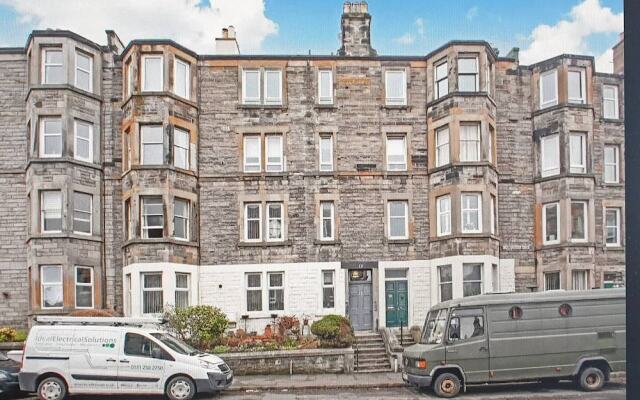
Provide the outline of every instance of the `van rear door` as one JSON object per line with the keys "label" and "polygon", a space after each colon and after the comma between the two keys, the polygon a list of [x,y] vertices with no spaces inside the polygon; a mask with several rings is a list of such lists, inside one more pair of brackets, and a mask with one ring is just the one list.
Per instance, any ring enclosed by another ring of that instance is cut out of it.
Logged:
{"label": "van rear door", "polygon": [[121,392],[133,393],[163,393],[164,385],[165,359],[170,357],[154,339],[142,333],[129,331],[124,331],[124,345],[121,350],[118,362],[119,366],[118,379],[118,387]]}
{"label": "van rear door", "polygon": [[111,329],[99,329],[91,327],[82,327],[74,329],[73,344],[69,362],[70,393],[111,393],[117,390],[118,368],[117,360],[121,339],[119,330]]}
{"label": "van rear door", "polygon": [[457,365],[462,367],[467,383],[478,382],[485,382],[489,380],[489,354],[488,339],[484,309],[479,308],[463,308],[453,309],[450,316],[447,332],[446,351],[446,363],[450,365]]}

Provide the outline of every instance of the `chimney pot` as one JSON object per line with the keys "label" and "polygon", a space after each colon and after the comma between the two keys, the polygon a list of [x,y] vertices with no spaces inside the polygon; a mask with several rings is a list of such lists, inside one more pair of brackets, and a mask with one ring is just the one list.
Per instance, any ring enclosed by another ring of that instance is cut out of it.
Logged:
{"label": "chimney pot", "polygon": [[236,38],[236,34],[235,27],[233,25],[229,25],[228,29],[229,37],[230,39],[234,39]]}
{"label": "chimney pot", "polygon": [[227,28],[223,28],[222,31],[222,38],[227,39],[229,35],[228,35],[229,33]]}

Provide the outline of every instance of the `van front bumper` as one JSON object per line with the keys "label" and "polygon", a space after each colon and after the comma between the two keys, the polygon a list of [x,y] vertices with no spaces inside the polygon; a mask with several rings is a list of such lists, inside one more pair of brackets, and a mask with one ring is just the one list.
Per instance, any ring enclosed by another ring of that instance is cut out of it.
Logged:
{"label": "van front bumper", "polygon": [[426,387],[431,386],[432,378],[430,375],[419,375],[403,372],[402,374],[402,378],[405,382],[418,387]]}
{"label": "van front bumper", "polygon": [[208,393],[215,392],[223,390],[227,388],[232,384],[233,380],[233,373],[229,372],[228,374],[212,372],[207,372],[208,379],[196,379],[195,381],[198,394],[199,393]]}

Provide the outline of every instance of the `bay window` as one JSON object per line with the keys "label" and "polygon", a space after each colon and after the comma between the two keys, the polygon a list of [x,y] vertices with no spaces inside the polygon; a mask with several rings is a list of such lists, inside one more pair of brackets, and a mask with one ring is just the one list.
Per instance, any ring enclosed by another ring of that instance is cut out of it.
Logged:
{"label": "bay window", "polygon": [[589,270],[573,270],[572,273],[572,290],[589,290]]}
{"label": "bay window", "polygon": [[163,91],[163,57],[160,55],[143,55],[142,58],[142,91],[153,92]]}
{"label": "bay window", "polygon": [[446,60],[436,65],[434,69],[434,83],[435,81],[434,90],[434,100],[442,97],[448,94],[448,64]]}
{"label": "bay window", "polygon": [[621,208],[605,208],[605,242],[607,247],[616,247],[621,246]]}
{"label": "bay window", "polygon": [[560,290],[560,272],[550,272],[548,273],[544,273],[544,289],[545,291],[554,290]]}
{"label": "bay window", "polygon": [[482,231],[482,205],[481,194],[477,193],[463,193],[461,196],[461,228],[463,233],[478,233]]}
{"label": "bay window", "polygon": [[163,126],[159,125],[141,125],[141,153],[142,165],[162,165],[164,162],[164,137]]}
{"label": "bay window", "polygon": [[40,119],[39,124],[40,131],[39,140],[39,153],[40,157],[61,157],[63,147],[62,128],[61,117],[45,117]]}
{"label": "bay window", "polygon": [[63,286],[63,273],[62,266],[58,265],[44,265],[40,267],[41,295],[41,308],[46,309],[59,309],[63,308],[63,295],[64,291]]}
{"label": "bay window", "polygon": [[460,57],[458,60],[458,90],[462,92],[478,92],[478,57]]}
{"label": "bay window", "polygon": [[441,302],[453,299],[453,290],[452,269],[452,265],[442,265],[438,267],[439,294],[439,301]]}
{"label": "bay window", "polygon": [[190,154],[190,143],[189,132],[183,129],[174,126],[174,147],[173,151],[174,161],[174,167],[189,170]]}
{"label": "bay window", "polygon": [[604,183],[619,183],[620,179],[619,177],[620,165],[619,159],[620,147],[616,145],[605,145],[604,150]]}
{"label": "bay window", "polygon": [[482,283],[483,285],[482,276],[482,270],[483,264],[463,264],[463,297],[478,295],[483,293]]}
{"label": "bay window", "polygon": [[435,166],[438,167],[449,164],[450,160],[449,133],[449,127],[442,127],[436,131],[436,147],[435,162]]}
{"label": "bay window", "polygon": [[42,52],[42,84],[60,84],[65,82],[65,72],[63,60],[63,53],[61,48],[45,48]]}
{"label": "bay window", "polygon": [[557,73],[555,69],[550,71],[545,72],[540,75],[540,81],[539,85],[540,89],[540,109],[555,105],[558,103]]}
{"label": "bay window", "polygon": [[585,201],[571,201],[571,240],[575,242],[582,242],[587,241],[587,230],[588,212],[587,214],[588,207],[588,203]]}
{"label": "bay window", "polygon": [[40,200],[41,216],[41,233],[56,233],[62,231],[62,191],[42,191]]}
{"label": "bay window", "polygon": [[92,163],[93,161],[93,125],[90,123],[75,119],[74,122],[74,155],[77,160]]}
{"label": "bay window", "polygon": [[176,273],[175,276],[176,281],[175,290],[175,308],[184,308],[189,307],[190,303],[190,273]]}
{"label": "bay window", "polygon": [[560,174],[560,167],[559,134],[554,134],[541,138],[541,176],[544,177]]}
{"label": "bay window", "polygon": [[189,220],[190,202],[187,200],[178,198],[174,198],[174,216],[173,220],[174,228],[174,232],[173,236],[177,239],[182,240],[189,240]]}
{"label": "bay window", "polygon": [[436,202],[437,208],[437,236],[443,236],[451,234],[451,197],[448,195],[437,198]]}
{"label": "bay window", "polygon": [[179,96],[188,100],[190,97],[190,64],[186,62],[176,58],[174,64],[174,90],[175,94]]}
{"label": "bay window", "polygon": [[159,314],[163,312],[164,306],[163,294],[162,277],[162,273],[153,272],[155,273],[142,273],[141,276],[143,284],[142,292],[143,314]]}
{"label": "bay window", "polygon": [[559,243],[560,239],[559,237],[560,227],[560,214],[559,203],[556,202],[543,205],[542,213],[543,229],[543,244],[547,245]]}
{"label": "bay window", "polygon": [[158,196],[146,196],[141,197],[142,207],[142,236],[144,239],[155,238],[160,238],[164,237],[164,210],[162,197]]}
{"label": "bay window", "polygon": [[94,298],[93,293],[94,289],[93,274],[93,268],[84,266],[75,266],[75,308],[94,308]]}
{"label": "bay window", "polygon": [[587,173],[587,137],[586,133],[571,133],[570,136],[570,173]]}
{"label": "bay window", "polygon": [[75,86],[79,88],[88,92],[92,92],[93,76],[93,57],[85,53],[76,50],[75,57],[76,55],[75,78]]}
{"label": "bay window", "polygon": [[462,124],[460,127],[460,162],[475,162],[480,161],[480,124]]}
{"label": "bay window", "polygon": [[619,117],[618,91],[618,87],[614,85],[603,85],[603,101],[603,117],[607,119],[618,119]]}
{"label": "bay window", "polygon": [[92,231],[92,202],[93,198],[92,195],[80,192],[74,192],[73,213],[73,232],[86,235],[91,235]]}
{"label": "bay window", "polygon": [[568,97],[570,103],[582,104],[586,104],[586,97],[585,93],[586,89],[585,82],[585,72],[584,68],[579,70],[568,70]]}

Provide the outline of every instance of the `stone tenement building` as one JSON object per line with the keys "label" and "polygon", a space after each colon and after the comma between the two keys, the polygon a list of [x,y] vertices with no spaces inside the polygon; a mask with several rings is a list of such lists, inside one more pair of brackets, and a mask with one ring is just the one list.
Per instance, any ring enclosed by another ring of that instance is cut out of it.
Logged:
{"label": "stone tenement building", "polygon": [[135,40],[124,46],[113,31],[107,31],[107,45],[99,45],[72,32],[56,30],[33,31],[24,48],[0,48],[0,121],[4,127],[0,155],[0,293],[0,324],[24,326],[31,315],[67,313],[81,308],[108,308],[132,316],[160,313],[164,305],[211,304],[221,307],[232,320],[256,330],[280,314],[316,317],[330,312],[348,315],[357,329],[421,324],[429,307],[442,300],[488,292],[604,288],[624,283],[624,122],[623,75],[597,73],[591,56],[561,55],[529,66],[519,65],[516,48],[504,58],[485,41],[452,41],[424,56],[383,56],[372,48],[367,3],[345,4],[341,22],[342,42],[336,55],[240,55],[233,28],[223,30],[216,55],[200,55],[170,40]]}

